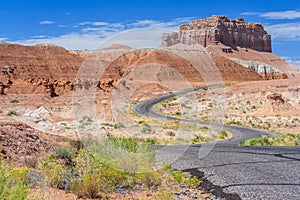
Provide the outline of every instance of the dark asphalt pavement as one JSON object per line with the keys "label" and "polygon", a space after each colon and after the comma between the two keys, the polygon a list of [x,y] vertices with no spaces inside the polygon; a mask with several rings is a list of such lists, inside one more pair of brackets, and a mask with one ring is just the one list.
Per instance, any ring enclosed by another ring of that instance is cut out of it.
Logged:
{"label": "dark asphalt pavement", "polygon": [[273,136],[276,134],[261,130],[236,126],[213,124],[176,118],[162,115],[153,111],[152,107],[159,102],[172,97],[201,89],[207,89],[207,86],[205,86],[176,93],[163,96],[139,103],[133,108],[133,112],[141,115],[172,120],[179,120],[202,125],[209,125],[217,129],[224,129],[232,132],[232,138],[214,143],[209,143],[197,145],[158,147],[158,160],[172,163],[172,167],[182,170],[189,171],[193,174],[199,176],[202,180],[201,188],[214,194],[216,198],[225,199],[235,199],[290,200],[300,200],[300,147],[239,147],[238,145],[241,140],[257,137],[264,135]]}

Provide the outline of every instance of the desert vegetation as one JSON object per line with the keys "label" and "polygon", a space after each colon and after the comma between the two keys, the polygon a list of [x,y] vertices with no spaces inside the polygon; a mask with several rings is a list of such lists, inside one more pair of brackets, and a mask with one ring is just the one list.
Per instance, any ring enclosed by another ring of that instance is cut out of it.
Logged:
{"label": "desert vegetation", "polygon": [[286,134],[288,135],[283,135],[276,137],[269,137],[265,136],[265,135],[260,138],[253,138],[246,140],[244,140],[240,142],[240,146],[295,146],[300,145],[300,135],[292,134]]}
{"label": "desert vegetation", "polygon": [[38,188],[42,182],[46,183],[47,187],[70,192],[80,198],[102,198],[104,199],[117,198],[116,195],[139,192],[142,199],[173,199],[176,191],[179,192],[185,188],[197,191],[200,183],[199,179],[191,174],[173,169],[166,163],[159,168],[155,168],[155,152],[152,140],[143,140],[131,138],[115,137],[107,137],[101,140],[90,137],[87,137],[77,141],[72,141],[69,145],[57,147],[55,151],[44,158],[40,164],[29,167],[13,168],[6,167],[5,161],[1,158],[0,173],[0,199],[5,199],[9,200],[16,199],[45,199],[42,195],[37,193],[35,197],[28,195],[34,184]]}

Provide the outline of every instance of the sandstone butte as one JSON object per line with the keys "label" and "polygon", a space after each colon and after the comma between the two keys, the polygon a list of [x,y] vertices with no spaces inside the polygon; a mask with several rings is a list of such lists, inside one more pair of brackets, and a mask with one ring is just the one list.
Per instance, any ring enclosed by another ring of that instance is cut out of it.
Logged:
{"label": "sandstone butte", "polygon": [[[157,49],[132,49],[126,46],[120,45],[113,45],[105,49],[94,51],[68,51],[64,48],[52,45],[46,45],[24,46],[16,44],[0,43],[0,94],[46,94],[53,97],[73,92],[76,88],[83,88],[88,89],[92,87],[99,92],[111,92],[119,82],[123,76],[127,74],[135,68],[141,65],[148,64],[157,64],[167,66],[176,70],[193,86],[206,84],[204,80],[192,64],[191,60],[187,60],[171,52],[172,49],[179,49],[183,50],[189,48],[207,51],[210,56],[209,60],[216,66],[224,82],[235,82],[293,78],[288,71],[291,66],[282,59],[271,52],[271,37],[264,29],[262,25],[255,23],[247,23],[241,18],[234,20],[230,20],[226,17],[222,16],[213,16],[208,18],[196,20],[189,24],[180,26],[179,30],[173,33],[163,34],[162,39],[162,47]],[[103,71],[89,72],[89,68],[85,68],[80,73],[89,76],[93,72],[92,78],[86,78],[77,75],[84,65],[103,65],[104,62],[108,67]],[[256,62],[255,66],[248,66],[246,61],[252,60]],[[210,64],[201,67],[209,68]]]}

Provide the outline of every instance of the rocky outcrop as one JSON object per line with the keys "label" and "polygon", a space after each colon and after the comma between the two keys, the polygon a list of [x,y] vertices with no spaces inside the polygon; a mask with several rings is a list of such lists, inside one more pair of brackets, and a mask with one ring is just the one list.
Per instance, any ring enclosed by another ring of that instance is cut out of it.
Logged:
{"label": "rocky outcrop", "polygon": [[266,80],[281,79],[287,79],[288,77],[285,73],[278,69],[270,65],[258,61],[250,60],[242,60],[234,58],[231,58],[231,61],[232,60],[247,68],[256,72],[264,79]]}
{"label": "rocky outcrop", "polygon": [[35,156],[39,157],[47,152],[54,150],[58,145],[58,141],[64,141],[63,137],[51,135],[38,131],[31,127],[23,123],[11,121],[0,121],[0,156],[6,158],[10,158],[15,160],[19,160],[25,156]]}
{"label": "rocky outcrop", "polygon": [[180,26],[179,30],[175,32],[163,34],[162,39],[162,47],[171,46],[180,43],[189,45],[200,44],[205,47],[215,44],[221,43],[227,46],[234,48],[238,47],[249,48],[259,51],[268,52],[272,52],[271,45],[271,36],[267,33],[262,25],[258,23],[251,23],[245,22],[243,18],[238,18],[235,20],[230,20],[225,16],[214,16],[214,15],[208,18],[196,20],[191,23]]}
{"label": "rocky outcrop", "polygon": [[66,50],[64,48],[52,45],[45,45],[25,46],[14,44],[4,43],[0,43],[0,94],[11,93],[47,93],[49,96],[54,97],[60,94],[71,91],[74,86],[73,82],[76,77],[77,72],[83,59],[75,55],[70,53]]}
{"label": "rocky outcrop", "polygon": [[282,94],[278,93],[274,93],[272,94],[267,95],[267,98],[270,103],[272,106],[272,111],[273,113],[277,113],[281,111],[287,110],[292,106],[284,100],[282,96]]}

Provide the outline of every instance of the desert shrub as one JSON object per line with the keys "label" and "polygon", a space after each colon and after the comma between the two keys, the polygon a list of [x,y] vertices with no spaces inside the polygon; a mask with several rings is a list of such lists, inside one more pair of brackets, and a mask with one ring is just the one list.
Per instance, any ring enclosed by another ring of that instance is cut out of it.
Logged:
{"label": "desert shrub", "polygon": [[199,179],[195,176],[191,176],[188,172],[184,172],[175,170],[172,173],[172,174],[176,182],[177,181],[179,183],[183,183],[189,188],[196,188],[198,187],[200,183]]}
{"label": "desert shrub", "polygon": [[36,168],[38,165],[38,158],[34,156],[26,156],[24,160],[24,164],[28,167],[32,168]]}
{"label": "desert shrub", "polygon": [[141,132],[144,133],[152,133],[153,131],[150,125],[148,124],[144,124],[142,129]]}
{"label": "desert shrub", "polygon": [[182,113],[178,111],[176,112],[175,113],[176,116],[180,116],[181,114]]}
{"label": "desert shrub", "polygon": [[195,139],[194,137],[192,140],[192,144],[201,144],[202,143],[211,141],[212,140],[208,137],[204,137],[200,135],[197,135]]}
{"label": "desert shrub", "polygon": [[27,198],[28,191],[28,187],[25,182],[26,182],[26,177],[28,172],[28,168],[6,168],[6,164],[5,161],[0,158],[0,199],[11,200],[26,200]]}
{"label": "desert shrub", "polygon": [[60,125],[64,126],[68,126],[67,125],[65,122],[61,122]]}
{"label": "desert shrub", "polygon": [[88,147],[88,151],[93,154],[98,163],[102,163],[113,168],[134,173],[140,171],[144,171],[145,168],[149,168],[152,164],[154,160],[155,153],[153,148],[149,145],[140,145],[136,139],[130,138],[122,138],[108,137],[101,142]]}
{"label": "desert shrub", "polygon": [[169,136],[175,136],[175,133],[172,131],[167,131],[166,135],[167,134]]}
{"label": "desert shrub", "polygon": [[43,174],[46,178],[46,181],[49,186],[61,189],[66,189],[67,185],[67,183],[70,179],[71,176],[72,178],[72,170],[73,172],[72,166],[67,166],[63,163],[59,163],[54,157],[48,157],[46,161],[43,162],[41,169]]}
{"label": "desert shrub", "polygon": [[76,169],[79,173],[71,182],[71,190],[75,192],[79,196],[93,198],[99,197],[99,192],[107,193],[112,192],[117,185],[121,185],[123,187],[131,188],[137,184],[141,184],[147,187],[155,186],[161,184],[161,178],[158,173],[154,174],[152,172],[152,167],[155,156],[153,149],[149,148],[149,144],[145,145],[132,138],[122,138],[108,137],[100,142],[96,142],[80,153],[80,158],[76,165]]}
{"label": "desert shrub", "polygon": [[143,120],[140,120],[139,119],[138,124],[144,124],[147,123]]}
{"label": "desert shrub", "polygon": [[92,117],[85,115],[84,117],[83,115],[81,122],[85,122],[83,121],[89,122],[93,122],[93,121]]}
{"label": "desert shrub", "polygon": [[227,87],[234,85],[230,82],[227,82],[223,85],[226,87]]}
{"label": "desert shrub", "polygon": [[220,132],[219,130],[218,138],[220,139],[224,139],[228,137],[228,134],[226,130],[221,130]]}
{"label": "desert shrub", "polygon": [[211,101],[208,105],[208,107],[211,107],[209,108],[213,107],[213,103]]}
{"label": "desert shrub", "polygon": [[10,103],[19,103],[19,101],[15,99],[14,99],[10,101],[8,102]]}
{"label": "desert shrub", "polygon": [[9,110],[6,115],[9,116],[17,116],[17,111],[15,110]]}
{"label": "desert shrub", "polygon": [[243,124],[239,121],[231,120],[233,121],[229,121],[229,122],[225,124],[232,125],[238,125],[242,126]]}
{"label": "desert shrub", "polygon": [[59,147],[57,148],[56,149],[55,154],[56,158],[61,159],[65,159],[71,161],[72,159],[72,153],[70,149],[66,147]]}
{"label": "desert shrub", "polygon": [[209,128],[206,126],[204,126],[199,129],[203,132],[208,132]]}
{"label": "desert shrub", "polygon": [[123,123],[119,122],[116,123],[112,126],[116,129],[120,128],[124,128],[125,127]]}
{"label": "desert shrub", "polygon": [[154,194],[151,199],[156,200],[173,200],[174,198],[174,196],[169,192],[162,189],[160,189],[155,193]]}
{"label": "desert shrub", "polygon": [[[82,148],[72,155],[73,165],[68,164],[61,158],[68,158],[68,153],[64,150],[59,150],[59,152],[49,156],[42,162],[41,169],[46,180],[49,186],[55,187],[61,189],[69,189],[79,197],[86,198],[106,198],[106,194],[113,192],[115,188],[119,187],[123,188],[132,189],[136,187],[148,188],[154,190],[161,187],[164,184],[179,184],[184,184],[188,187],[196,188],[200,181],[196,177],[192,177],[187,172],[173,171],[169,164],[157,171],[153,167],[156,161],[155,157],[155,153],[153,145],[157,141],[154,139],[144,140],[140,140],[132,138],[125,138],[107,137],[100,141],[95,140]],[[154,196],[157,199],[172,199],[172,193],[158,191]]]}
{"label": "desert shrub", "polygon": [[104,123],[100,123],[101,126],[106,126],[113,127],[113,124],[112,124],[105,122]]}
{"label": "desert shrub", "polygon": [[254,138],[246,140],[241,141],[239,145],[242,146],[295,146],[300,145],[300,135],[292,134],[288,134],[285,136],[273,137],[269,137],[265,135],[264,135],[260,138]]}
{"label": "desert shrub", "polygon": [[157,187],[161,185],[162,183],[162,179],[161,174],[157,171],[152,171],[148,172],[142,173],[138,175],[139,181],[142,185],[144,185],[148,188]]}

